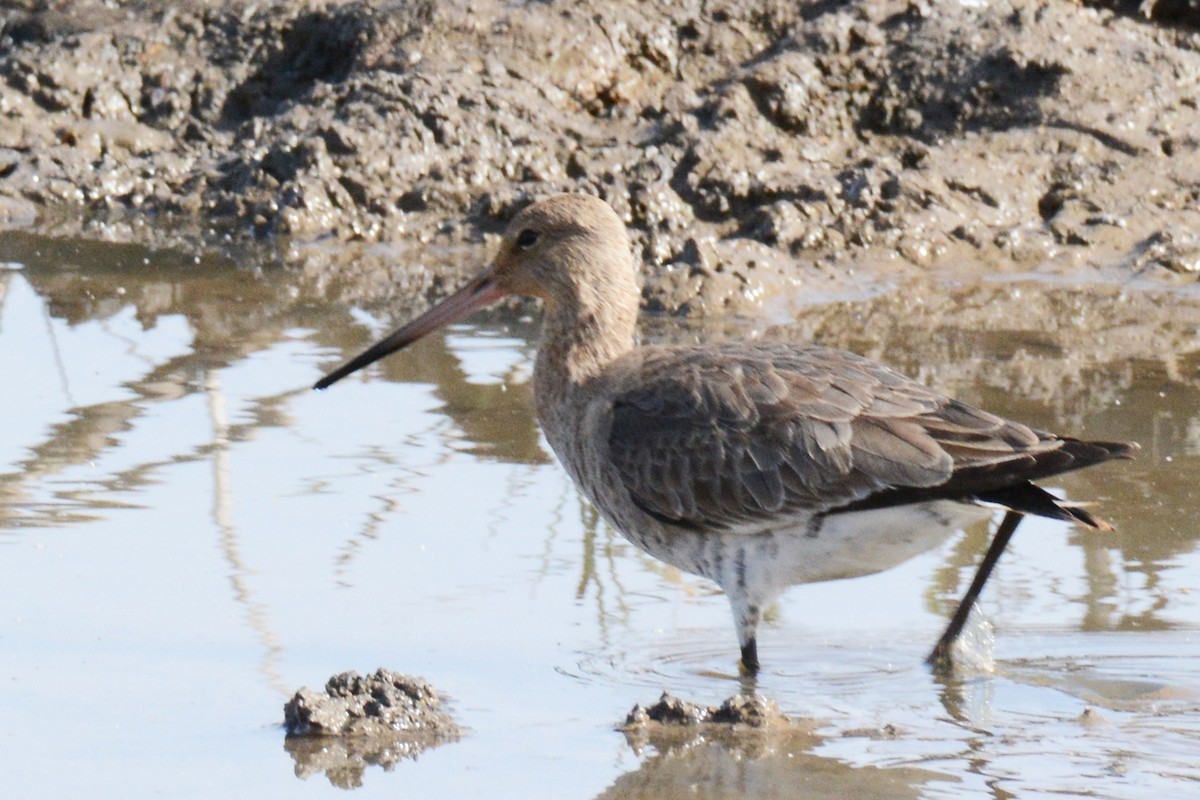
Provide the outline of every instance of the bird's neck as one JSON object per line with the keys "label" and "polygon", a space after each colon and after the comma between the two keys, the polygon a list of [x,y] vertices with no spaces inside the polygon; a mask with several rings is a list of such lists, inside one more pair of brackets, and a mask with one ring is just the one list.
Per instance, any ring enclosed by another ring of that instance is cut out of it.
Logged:
{"label": "bird's neck", "polygon": [[616,303],[599,294],[591,303],[590,292],[585,290],[581,302],[568,304],[547,303],[535,368],[534,383],[539,407],[556,401],[565,392],[588,383],[601,374],[609,364],[633,348],[638,310],[635,287],[626,303]]}

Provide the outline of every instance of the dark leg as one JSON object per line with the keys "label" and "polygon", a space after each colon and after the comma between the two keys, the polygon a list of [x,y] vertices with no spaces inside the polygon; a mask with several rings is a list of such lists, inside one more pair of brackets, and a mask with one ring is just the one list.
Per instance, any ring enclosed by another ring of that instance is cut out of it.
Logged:
{"label": "dark leg", "polygon": [[757,674],[760,665],[758,660],[756,638],[750,638],[745,645],[741,646],[741,666],[745,673],[752,676]]}
{"label": "dark leg", "polygon": [[943,634],[925,661],[938,672],[950,672],[953,667],[950,651],[953,644],[960,635],[973,607],[992,571],[1024,515],[1019,512],[1009,509],[1006,513],[997,530],[982,561],[978,567],[971,584],[961,600]]}

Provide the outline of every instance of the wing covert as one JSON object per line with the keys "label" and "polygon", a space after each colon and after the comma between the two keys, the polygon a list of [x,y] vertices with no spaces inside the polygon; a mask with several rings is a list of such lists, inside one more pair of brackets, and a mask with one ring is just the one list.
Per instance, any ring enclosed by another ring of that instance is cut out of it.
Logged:
{"label": "wing covert", "polygon": [[970,495],[971,476],[985,474],[994,489],[996,469],[1058,448],[1062,441],[948,398],[881,365],[851,354],[817,347],[732,343],[721,346],[643,349],[613,400],[607,452],[634,504],[660,521],[706,529],[759,529],[793,513],[798,516],[855,506],[895,492],[929,493],[947,485]]}

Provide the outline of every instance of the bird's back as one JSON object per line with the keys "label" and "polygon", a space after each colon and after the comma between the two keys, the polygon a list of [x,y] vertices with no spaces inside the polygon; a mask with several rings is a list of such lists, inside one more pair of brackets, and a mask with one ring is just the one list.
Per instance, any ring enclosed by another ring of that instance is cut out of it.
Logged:
{"label": "bird's back", "polygon": [[1008,420],[947,397],[884,366],[854,354],[816,346],[735,342],[697,346],[640,348],[611,363],[599,379],[577,388],[568,421],[557,421],[546,433],[569,470],[597,505],[623,529],[646,517],[660,524],[698,530],[753,533],[810,517],[941,499],[992,501],[1034,513],[1098,522],[1088,515],[1049,507],[1041,496],[1024,496],[1030,481],[1130,454],[1137,445],[1064,438]]}

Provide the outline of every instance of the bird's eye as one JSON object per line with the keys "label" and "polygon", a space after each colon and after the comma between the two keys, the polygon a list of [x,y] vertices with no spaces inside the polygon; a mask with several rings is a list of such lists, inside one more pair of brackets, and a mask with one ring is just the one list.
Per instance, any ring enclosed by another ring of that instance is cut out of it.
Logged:
{"label": "bird's eye", "polygon": [[518,235],[515,241],[516,246],[520,249],[525,250],[532,248],[537,242],[540,236],[539,232],[532,229],[524,229]]}

